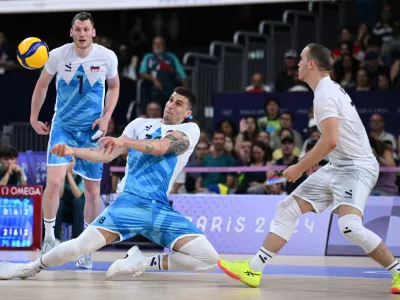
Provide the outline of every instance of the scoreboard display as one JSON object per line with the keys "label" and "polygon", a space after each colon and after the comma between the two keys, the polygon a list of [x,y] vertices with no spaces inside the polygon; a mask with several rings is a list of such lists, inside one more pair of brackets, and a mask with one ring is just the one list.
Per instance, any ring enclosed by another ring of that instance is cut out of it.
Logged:
{"label": "scoreboard display", "polygon": [[42,198],[42,186],[2,186],[0,189],[0,250],[35,250],[41,248],[42,222],[41,202]]}

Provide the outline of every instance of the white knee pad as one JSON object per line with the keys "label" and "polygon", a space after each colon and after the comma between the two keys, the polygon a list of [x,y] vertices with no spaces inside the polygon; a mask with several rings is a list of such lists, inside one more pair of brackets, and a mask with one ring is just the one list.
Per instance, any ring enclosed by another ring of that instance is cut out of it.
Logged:
{"label": "white knee pad", "polygon": [[286,198],[278,203],[277,208],[274,219],[271,224],[270,231],[271,232],[281,237],[287,241],[289,240],[293,232],[297,222],[298,218],[302,213],[300,208],[297,202],[294,197],[291,195]]}
{"label": "white knee pad", "polygon": [[82,232],[80,236],[75,239],[71,240],[72,246],[68,247],[69,251],[73,251],[73,254],[76,256],[93,252],[99,249],[105,245],[106,241],[104,237],[95,227],[89,226]]}
{"label": "white knee pad", "polygon": [[381,243],[382,239],[377,235],[373,232],[363,226],[362,219],[358,216],[353,214],[349,214],[342,217],[338,219],[338,224],[342,235],[348,240],[359,246],[368,254],[370,253]]}
{"label": "white knee pad", "polygon": [[217,262],[219,258],[218,254],[214,248],[205,236],[200,236],[191,241],[187,243],[179,249],[179,252],[186,254],[190,256],[195,259],[192,270],[196,272],[209,272],[213,270],[217,267]]}

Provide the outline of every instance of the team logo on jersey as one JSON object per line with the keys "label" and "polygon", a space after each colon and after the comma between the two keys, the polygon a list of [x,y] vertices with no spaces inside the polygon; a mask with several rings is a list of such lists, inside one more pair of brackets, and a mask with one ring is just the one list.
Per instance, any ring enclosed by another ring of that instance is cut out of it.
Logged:
{"label": "team logo on jersey", "polygon": [[152,125],[148,125],[150,126],[145,126],[145,131],[149,131],[152,127]]}
{"label": "team logo on jersey", "polygon": [[71,63],[67,64],[64,66],[66,67],[65,72],[71,72],[72,68]]}
{"label": "team logo on jersey", "polygon": [[100,67],[98,66],[91,66],[90,69],[91,72],[98,72],[100,69]]}

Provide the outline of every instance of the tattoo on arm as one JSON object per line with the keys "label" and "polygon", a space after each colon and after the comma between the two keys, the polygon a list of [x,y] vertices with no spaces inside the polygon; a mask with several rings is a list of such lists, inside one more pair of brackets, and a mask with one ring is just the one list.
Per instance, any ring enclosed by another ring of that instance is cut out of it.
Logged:
{"label": "tattoo on arm", "polygon": [[150,142],[148,142],[147,144],[146,142],[145,149],[145,153],[148,154],[152,154],[154,149],[154,145]]}
{"label": "tattoo on arm", "polygon": [[179,155],[183,153],[189,148],[190,144],[188,136],[184,133],[178,130],[176,130],[169,134],[164,137],[171,140],[171,142],[167,151],[167,153],[175,152],[178,156]]}

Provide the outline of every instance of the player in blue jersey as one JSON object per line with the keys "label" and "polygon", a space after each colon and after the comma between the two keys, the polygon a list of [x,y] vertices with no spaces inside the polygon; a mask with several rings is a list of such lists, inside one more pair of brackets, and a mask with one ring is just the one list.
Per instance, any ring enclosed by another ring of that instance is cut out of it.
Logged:
{"label": "player in blue jersey", "polygon": [[[51,51],[47,62],[35,88],[32,99],[30,122],[35,131],[41,135],[50,135],[48,147],[47,164],[47,179],[46,188],[43,195],[43,210],[45,230],[45,237],[41,252],[41,256],[55,246],[54,228],[56,216],[59,205],[60,189],[65,179],[68,164],[72,156],[60,157],[50,152],[54,145],[62,143],[72,147],[96,147],[97,139],[105,133],[119,96],[119,80],[117,68],[118,64],[117,58],[114,52],[93,42],[96,32],[93,19],[90,13],[81,12],[73,18],[70,33],[74,43],[66,44]],[[96,218],[100,212],[100,181],[102,177],[102,163],[92,162],[77,157],[74,172],[84,178],[85,207],[84,212],[85,226]],[[56,77],[57,96],[54,115],[51,127],[39,120],[39,113],[45,99],[48,87],[54,76]],[[77,266],[90,269],[92,265],[90,255],[80,257]],[[108,85],[108,91],[105,95],[105,81]]]}
{"label": "player in blue jersey", "polygon": [[64,144],[55,145],[51,151],[61,157],[72,155],[91,161],[108,162],[128,151],[128,160],[124,178],[118,188],[118,198],[77,238],[60,244],[36,261],[26,264],[0,263],[0,279],[25,278],[33,276],[42,269],[63,264],[76,256],[92,252],[110,243],[119,242],[140,234],[161,245],[172,249],[171,253],[145,257],[136,245],[130,249],[126,257],[118,260],[111,265],[106,274],[107,279],[119,274],[139,275],[146,270],[178,270],[200,272],[207,272],[215,269],[218,258],[217,252],[199,229],[183,216],[171,208],[168,201],[168,194],[176,178],[186,164],[200,136],[199,127],[194,123],[181,123],[191,115],[195,97],[188,89],[179,86],[172,95],[166,105],[162,119],[136,119],[127,126],[120,138],[105,137],[100,139],[103,148],[71,148]]}

